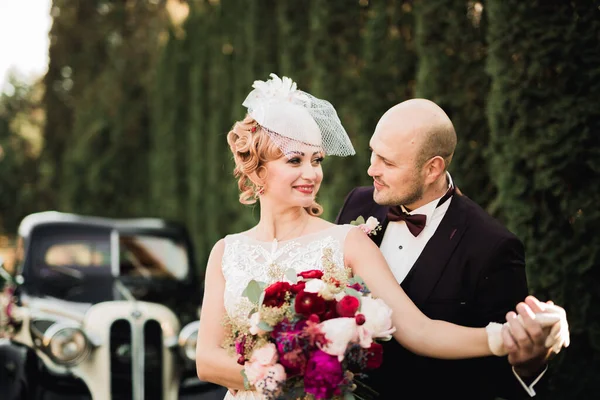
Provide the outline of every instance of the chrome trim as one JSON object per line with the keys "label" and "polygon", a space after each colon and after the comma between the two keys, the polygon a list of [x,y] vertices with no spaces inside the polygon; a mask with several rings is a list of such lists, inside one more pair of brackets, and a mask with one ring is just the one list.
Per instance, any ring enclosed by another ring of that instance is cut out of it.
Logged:
{"label": "chrome trim", "polygon": [[144,400],[144,375],[145,369],[144,350],[145,352],[144,343],[144,327],[146,320],[129,320],[132,328],[132,364],[133,400]]}
{"label": "chrome trim", "polygon": [[169,336],[171,337],[165,337],[163,341],[163,346],[167,348],[172,349],[179,346],[178,338],[173,336]]}
{"label": "chrome trim", "polygon": [[[135,307],[136,300],[137,301],[131,292],[121,281],[117,279],[117,280],[114,281],[114,285],[117,290],[127,301],[132,303]],[[129,317],[133,318],[135,317],[131,314],[130,313]]]}
{"label": "chrome trim", "polygon": [[[89,355],[91,351],[90,341],[85,333],[80,326],[74,323],[66,322],[57,322],[49,326],[42,335],[41,339],[44,352],[55,362],[60,365],[71,366],[77,365],[86,359]],[[85,346],[80,355],[78,355],[72,362],[66,362],[56,359],[55,355],[50,350],[50,345],[54,336],[62,329],[73,329],[79,331],[85,339]],[[36,331],[40,331],[36,327]]]}
{"label": "chrome trim", "polygon": [[119,232],[114,228],[111,232],[110,237],[111,261],[111,273],[114,277],[118,277],[120,274],[119,251],[120,251],[119,246]]}
{"label": "chrome trim", "polygon": [[182,355],[187,359],[191,361],[195,361],[195,356],[193,359],[187,356],[185,349],[186,342],[190,339],[191,336],[199,334],[198,333],[200,321],[193,321],[184,326],[180,333],[178,337],[178,342]]}

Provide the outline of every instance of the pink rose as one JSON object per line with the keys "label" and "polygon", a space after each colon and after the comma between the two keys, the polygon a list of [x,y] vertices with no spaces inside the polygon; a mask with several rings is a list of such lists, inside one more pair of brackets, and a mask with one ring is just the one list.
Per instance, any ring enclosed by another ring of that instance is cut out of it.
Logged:
{"label": "pink rose", "polygon": [[248,380],[251,385],[256,385],[259,381],[263,380],[266,375],[267,370],[268,366],[262,365],[257,362],[246,362],[244,365],[244,371],[246,376]]}
{"label": "pink rose", "polygon": [[372,229],[366,225],[364,224],[360,224],[359,227],[364,233],[368,235],[370,234]]}
{"label": "pink rose", "polygon": [[379,222],[377,218],[370,216],[365,223],[358,225],[359,228],[368,235],[375,234],[380,228]]}
{"label": "pink rose", "polygon": [[275,364],[266,368],[266,372],[262,379],[256,382],[255,386],[258,392],[263,395],[271,394],[275,393],[280,389],[281,385],[286,379],[286,375],[284,367],[280,364]]}
{"label": "pink rose", "polygon": [[268,343],[268,344],[260,348],[254,350],[251,357],[250,362],[256,362],[264,366],[268,366],[272,365],[276,363],[278,359],[278,355],[276,346],[272,343]]}

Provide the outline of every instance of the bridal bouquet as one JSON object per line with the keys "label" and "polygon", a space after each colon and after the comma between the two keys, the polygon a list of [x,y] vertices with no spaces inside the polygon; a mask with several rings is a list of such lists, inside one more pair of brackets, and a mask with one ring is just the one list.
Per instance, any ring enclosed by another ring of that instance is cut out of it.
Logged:
{"label": "bridal bouquet", "polygon": [[244,367],[242,373],[248,388],[252,387],[268,399],[354,399],[355,379],[368,371],[380,367],[382,360],[382,347],[378,340],[389,340],[394,330],[391,319],[391,310],[382,300],[372,297],[367,287],[359,277],[351,277],[348,271],[331,263],[331,252],[326,249],[323,260],[324,270],[310,270],[298,273],[291,269],[285,272],[285,278],[268,285],[252,280],[243,293],[255,307],[251,312],[249,327],[230,326],[231,335],[228,339],[228,346]]}

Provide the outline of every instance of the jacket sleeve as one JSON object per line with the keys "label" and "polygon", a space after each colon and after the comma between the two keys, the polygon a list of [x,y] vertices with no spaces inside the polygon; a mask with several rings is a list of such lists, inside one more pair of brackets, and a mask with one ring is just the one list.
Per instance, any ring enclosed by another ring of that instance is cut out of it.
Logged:
{"label": "jacket sleeve", "polygon": [[[487,252],[482,264],[486,266],[481,272],[476,285],[475,299],[477,312],[476,318],[478,326],[484,326],[493,321],[501,323],[506,322],[505,316],[507,312],[515,310],[516,305],[527,297],[528,291],[526,275],[524,250],[522,242],[513,235],[500,240],[491,252]],[[530,398],[513,373],[507,357],[488,357],[481,360],[481,367],[488,371],[487,375],[490,379],[489,384],[493,386],[497,396],[507,399],[526,399]],[[545,375],[535,386],[535,391],[541,393],[546,386],[546,380]]]}
{"label": "jacket sleeve", "polygon": [[355,188],[350,191],[346,197],[342,206],[338,213],[337,218],[336,216],[335,223],[338,224],[345,224],[350,222],[351,220],[348,216],[346,211],[348,210],[347,206],[351,201],[352,197],[355,193],[357,189],[358,188]]}

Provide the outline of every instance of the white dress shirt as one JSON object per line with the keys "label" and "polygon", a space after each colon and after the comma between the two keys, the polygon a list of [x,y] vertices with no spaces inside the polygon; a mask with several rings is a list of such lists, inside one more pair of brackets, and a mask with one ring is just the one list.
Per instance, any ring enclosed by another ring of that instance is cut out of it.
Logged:
{"label": "white dress shirt", "polygon": [[[383,237],[380,248],[391,270],[399,284],[403,281],[414,264],[419,257],[424,248],[435,232],[442,220],[452,201],[452,196],[440,206],[436,207],[443,195],[407,214],[422,214],[426,215],[426,224],[424,228],[417,237],[413,236],[406,225],[405,221],[389,222]],[[450,174],[447,173],[449,184],[448,189],[453,184]],[[402,207],[403,211],[408,211]]]}

